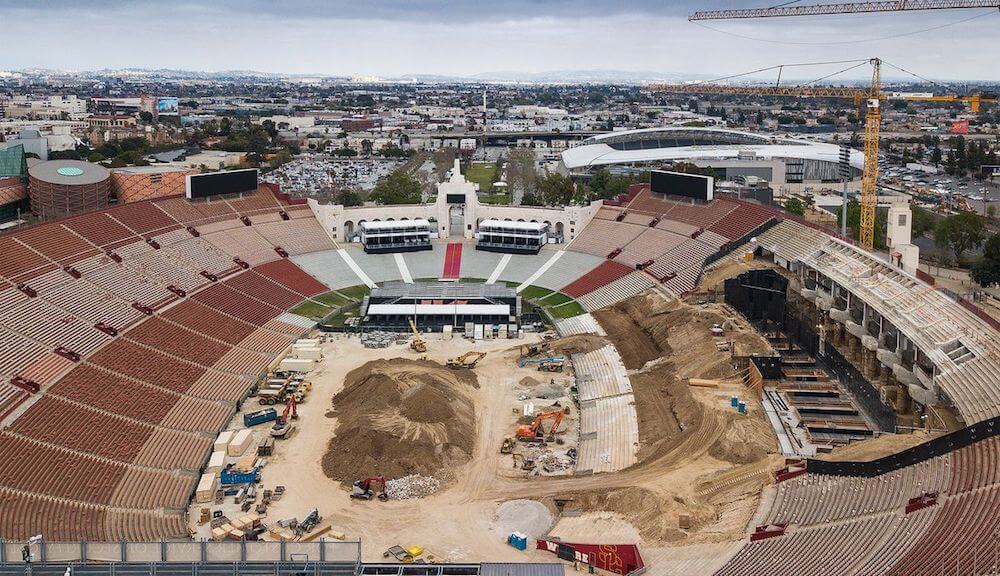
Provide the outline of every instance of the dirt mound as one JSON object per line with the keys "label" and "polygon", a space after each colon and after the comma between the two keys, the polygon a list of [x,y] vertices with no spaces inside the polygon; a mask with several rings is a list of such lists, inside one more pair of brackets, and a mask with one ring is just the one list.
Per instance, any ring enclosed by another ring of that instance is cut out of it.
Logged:
{"label": "dirt mound", "polygon": [[473,404],[466,394],[468,387],[477,386],[472,371],[452,370],[432,362],[395,359],[371,362],[348,373],[343,390],[332,399],[337,422],[335,436],[330,441],[322,462],[325,475],[348,486],[356,479],[382,474],[390,479],[415,474],[447,479],[450,468],[468,461],[473,450],[473,436],[468,432],[474,427],[475,417]]}
{"label": "dirt mound", "polygon": [[569,500],[564,507],[564,514],[573,509],[589,512],[605,511],[620,514],[637,529],[647,545],[659,543],[673,542],[687,538],[687,534],[678,528],[678,518],[681,513],[689,514],[694,528],[714,520],[715,514],[713,507],[699,503],[690,502],[678,497],[665,497],[647,489],[634,486],[607,490],[579,491],[559,495],[561,499]]}
{"label": "dirt mound", "polygon": [[525,376],[519,381],[519,385],[526,388],[532,388],[537,386],[542,383],[538,380],[529,376]]}
{"label": "dirt mound", "polygon": [[424,423],[443,422],[454,417],[454,412],[450,406],[451,399],[441,390],[431,385],[422,385],[408,391],[403,396],[399,412],[410,421]]}
{"label": "dirt mound", "polygon": [[593,334],[578,334],[556,339],[549,342],[550,348],[552,354],[580,354],[594,351],[607,345],[607,341],[603,337]]}
{"label": "dirt mound", "polygon": [[677,308],[677,304],[666,300],[655,292],[630,298],[604,309],[592,313],[607,333],[609,339],[613,342],[622,358],[627,369],[639,369],[646,363],[671,353],[672,349],[668,341],[669,327],[677,321],[671,318],[670,312]]}
{"label": "dirt mound", "polygon": [[673,368],[668,362],[640,373],[630,376],[638,419],[640,446],[638,455],[640,462],[653,455],[667,451],[678,441],[684,438],[685,432],[693,430],[701,419],[704,408],[692,395],[688,385],[674,376]]}
{"label": "dirt mound", "polygon": [[746,464],[764,459],[768,453],[768,449],[775,450],[776,445],[770,425],[761,419],[729,415],[725,433],[712,446],[708,453],[714,458],[734,464]]}

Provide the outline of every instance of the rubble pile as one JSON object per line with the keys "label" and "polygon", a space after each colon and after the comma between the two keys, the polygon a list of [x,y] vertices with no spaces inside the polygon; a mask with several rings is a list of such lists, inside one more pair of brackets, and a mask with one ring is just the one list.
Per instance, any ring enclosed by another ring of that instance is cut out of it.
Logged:
{"label": "rubble pile", "polygon": [[390,480],[386,482],[386,492],[390,500],[402,500],[426,497],[436,492],[440,488],[440,484],[438,480],[432,477],[419,475],[408,475],[397,479]]}
{"label": "rubble pile", "polygon": [[394,343],[401,343],[405,336],[398,333],[375,330],[368,332],[364,332],[361,337],[361,341],[366,348],[385,348]]}
{"label": "rubble pile", "polygon": [[556,474],[567,471],[572,471],[575,465],[577,453],[576,448],[562,449],[556,449],[536,447],[531,447],[524,450],[524,456],[525,460],[534,462],[535,466],[542,471],[548,474]]}

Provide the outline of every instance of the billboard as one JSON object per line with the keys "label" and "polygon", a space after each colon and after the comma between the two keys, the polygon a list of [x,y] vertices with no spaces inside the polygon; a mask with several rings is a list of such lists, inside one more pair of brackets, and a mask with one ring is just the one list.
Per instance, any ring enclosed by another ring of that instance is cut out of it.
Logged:
{"label": "billboard", "polygon": [[179,99],[175,97],[158,97],[156,100],[156,115],[172,115],[176,116],[179,115]]}
{"label": "billboard", "polygon": [[708,176],[656,170],[652,170],[651,174],[650,187],[652,193],[666,195],[681,196],[706,201],[712,200],[714,195],[714,177]]}
{"label": "billboard", "polygon": [[252,192],[258,188],[258,169],[246,169],[205,174],[187,175],[186,180],[186,198],[191,199],[201,199],[216,196]]}
{"label": "billboard", "polygon": [[954,134],[969,134],[969,120],[959,120],[952,123],[949,129],[949,133]]}

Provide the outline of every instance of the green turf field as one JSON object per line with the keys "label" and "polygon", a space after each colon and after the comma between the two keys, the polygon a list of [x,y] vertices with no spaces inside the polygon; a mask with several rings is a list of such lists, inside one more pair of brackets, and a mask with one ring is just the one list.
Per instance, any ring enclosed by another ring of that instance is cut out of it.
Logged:
{"label": "green turf field", "polygon": [[363,284],[337,290],[342,295],[354,300],[361,300],[370,293],[370,288],[366,285]]}
{"label": "green turf field", "polygon": [[579,303],[574,300],[572,300],[567,303],[556,306],[546,308],[546,310],[553,318],[564,319],[574,317],[586,313],[586,311]]}
{"label": "green turf field", "polygon": [[552,294],[552,291],[535,285],[530,285],[520,292],[520,295],[527,300],[538,301]]}
{"label": "green turf field", "polygon": [[321,319],[332,311],[331,308],[322,304],[308,300],[306,300],[291,309],[291,313],[306,317],[312,319]]}
{"label": "green turf field", "polygon": [[494,163],[472,163],[467,169],[465,173],[466,180],[479,184],[480,190],[483,194],[489,194],[492,190],[492,180],[495,168]]}
{"label": "green turf field", "polygon": [[315,300],[332,307],[338,307],[350,302],[351,300],[334,291],[330,292],[313,297],[313,300]]}

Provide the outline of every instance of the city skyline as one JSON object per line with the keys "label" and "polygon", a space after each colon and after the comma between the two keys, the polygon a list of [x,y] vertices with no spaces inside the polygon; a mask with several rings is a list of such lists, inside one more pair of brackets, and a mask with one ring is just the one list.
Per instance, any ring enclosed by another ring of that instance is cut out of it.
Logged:
{"label": "city skyline", "polygon": [[[418,4],[388,0],[357,6],[344,2],[300,1],[273,6],[265,2],[179,3],[167,9],[161,4],[108,1],[84,4],[61,1],[26,6],[0,1],[0,15],[9,45],[23,47],[0,54],[0,70],[40,68],[66,70],[161,68],[207,71],[248,70],[282,74],[365,75],[384,77],[423,75],[470,77],[504,73],[526,75],[556,71],[604,70],[686,76],[734,74],[777,64],[879,57],[924,76],[944,80],[1000,80],[1000,68],[985,47],[997,29],[997,10],[928,12],[735,22],[689,23],[685,15],[697,8],[726,8],[752,5],[747,2],[712,5],[687,1],[669,3],[553,0],[539,3],[518,0],[490,6],[489,12],[477,3],[446,1]],[[867,70],[859,69],[844,79],[864,79]]]}

